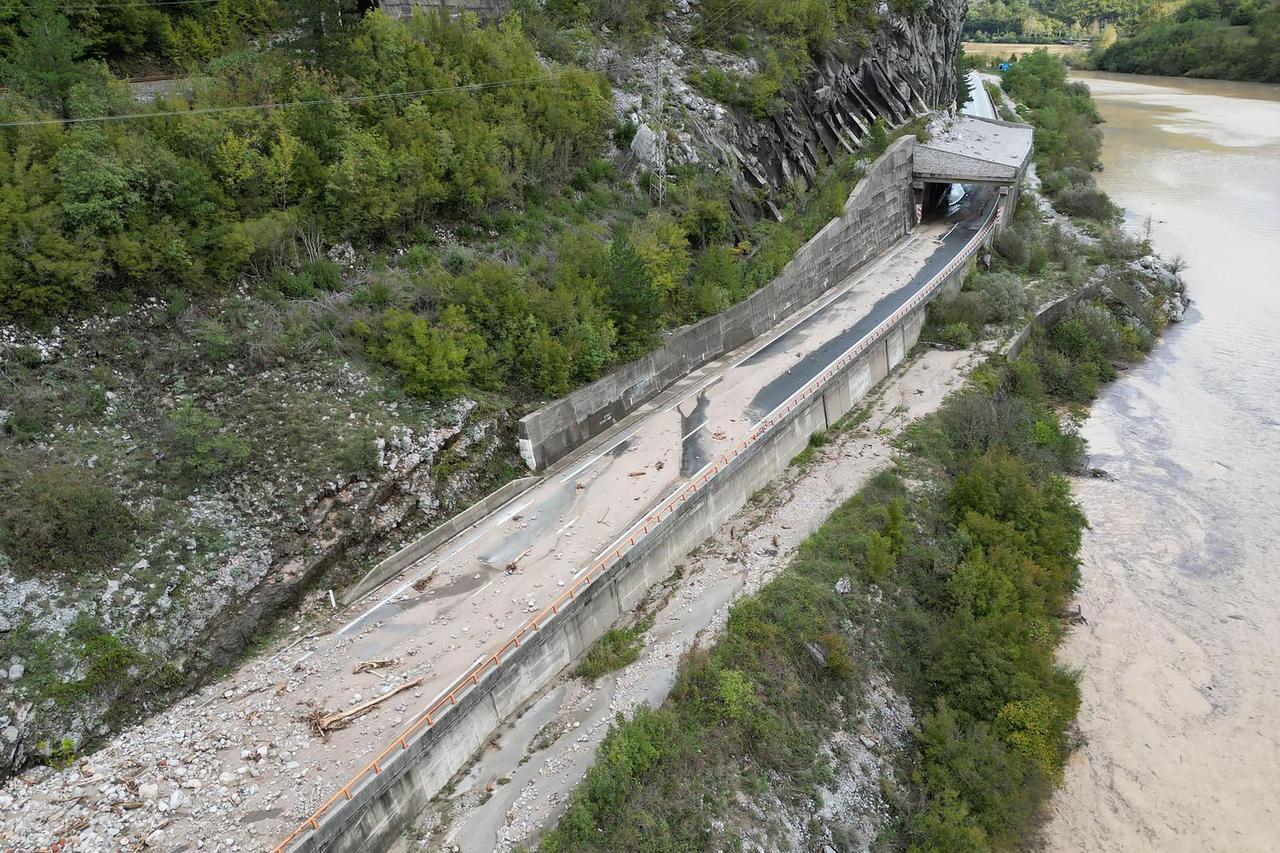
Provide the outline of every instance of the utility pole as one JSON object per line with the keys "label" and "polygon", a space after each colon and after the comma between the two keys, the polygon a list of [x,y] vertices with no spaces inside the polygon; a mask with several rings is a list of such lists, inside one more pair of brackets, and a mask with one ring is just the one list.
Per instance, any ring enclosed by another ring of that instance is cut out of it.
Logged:
{"label": "utility pole", "polygon": [[[656,107],[657,111],[657,119],[655,131],[655,160],[654,167],[651,177],[651,192],[656,205],[660,207],[664,204],[666,191],[666,135],[663,118],[664,114],[665,88],[659,90]],[[662,82],[663,87],[666,81]]]}

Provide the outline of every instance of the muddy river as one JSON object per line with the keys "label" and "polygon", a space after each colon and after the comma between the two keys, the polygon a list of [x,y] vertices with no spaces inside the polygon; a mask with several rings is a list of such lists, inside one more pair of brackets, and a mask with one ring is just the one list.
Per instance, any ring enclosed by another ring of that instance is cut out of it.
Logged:
{"label": "muddy river", "polygon": [[1150,217],[1153,243],[1163,255],[1184,257],[1194,303],[1184,324],[1172,330],[1151,358],[1105,391],[1084,428],[1094,464],[1115,478],[1080,481],[1077,491],[1093,525],[1085,546],[1080,601],[1088,624],[1074,630],[1063,650],[1063,663],[1082,672],[1080,726],[1085,742],[1069,764],[1045,836],[1050,851],[1272,851],[1280,849],[1280,87],[1082,72],[1106,121],[1101,185],[1125,208],[1134,229]]}

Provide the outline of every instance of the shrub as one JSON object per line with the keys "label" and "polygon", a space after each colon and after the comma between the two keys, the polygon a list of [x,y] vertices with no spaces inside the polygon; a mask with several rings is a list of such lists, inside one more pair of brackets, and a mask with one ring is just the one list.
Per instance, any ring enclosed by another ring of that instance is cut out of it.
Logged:
{"label": "shrub", "polygon": [[1087,217],[1104,223],[1113,221],[1118,215],[1118,210],[1105,193],[1093,187],[1078,185],[1072,185],[1060,191],[1054,198],[1054,205],[1065,214]]}
{"label": "shrub", "polygon": [[343,289],[343,282],[341,270],[337,263],[327,258],[318,258],[307,262],[303,265],[298,275],[307,279],[310,283],[313,290],[317,289],[326,292],[335,292]]}
{"label": "shrub", "polygon": [[966,323],[960,322],[949,324],[941,329],[939,337],[941,342],[949,346],[961,349],[966,348],[972,345],[974,336],[972,331]]}
{"label": "shrub", "polygon": [[980,293],[985,298],[986,322],[1010,323],[1024,319],[1027,307],[1027,296],[1024,283],[1018,276],[1005,272],[981,273],[974,276],[971,285],[975,293]]}
{"label": "shrub", "polygon": [[580,678],[593,679],[628,665],[638,659],[644,643],[644,635],[653,625],[655,619],[651,615],[646,617],[630,628],[615,628],[608,631],[594,644],[586,657],[578,667],[576,673]]}
{"label": "shrub", "polygon": [[441,321],[433,325],[424,318],[400,309],[389,309],[381,314],[377,333],[369,343],[369,352],[372,357],[397,371],[406,391],[413,395],[437,400],[458,393],[470,377],[469,360],[483,351],[485,342],[472,332],[463,309],[458,306],[451,306],[442,312]]}
{"label": "shrub", "polygon": [[1029,250],[1024,236],[1017,230],[1013,228],[1008,228],[995,238],[993,244],[996,251],[1008,261],[1010,265],[1016,268],[1025,268],[1029,260]]}
{"label": "shrub", "polygon": [[73,468],[53,467],[35,471],[21,481],[0,510],[0,541],[18,571],[27,574],[49,571],[66,574],[97,572],[112,566],[128,552],[135,524],[131,513],[115,492],[91,479],[85,472]]}
{"label": "shrub", "polygon": [[220,419],[186,399],[180,402],[168,418],[163,443],[166,455],[165,466],[171,479],[182,484],[191,485],[231,472],[245,463],[250,455],[249,444],[226,428]]}
{"label": "shrub", "polygon": [[192,331],[192,335],[204,356],[212,361],[225,362],[233,358],[236,353],[236,342],[232,335],[224,325],[217,320],[210,319],[198,322]]}

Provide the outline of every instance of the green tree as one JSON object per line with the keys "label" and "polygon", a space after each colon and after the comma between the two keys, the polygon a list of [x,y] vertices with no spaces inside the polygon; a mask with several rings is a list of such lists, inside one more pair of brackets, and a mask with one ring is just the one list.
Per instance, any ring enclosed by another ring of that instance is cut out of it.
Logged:
{"label": "green tree", "polygon": [[164,441],[166,456],[165,463],[171,477],[186,485],[194,485],[205,480],[231,472],[245,463],[250,455],[249,445],[231,430],[227,429],[219,418],[187,399],[181,401],[169,416]]}
{"label": "green tree", "polygon": [[0,146],[0,317],[15,319],[36,319],[61,313],[89,302],[101,252],[95,247],[75,242],[63,234],[53,173],[48,164],[32,161],[32,148],[22,147],[15,152]]}
{"label": "green tree", "polygon": [[57,0],[31,0],[18,19],[18,35],[7,57],[0,58],[0,78],[17,91],[48,107],[61,111],[72,86],[84,78],[88,72],[82,61],[87,41],[72,29],[66,17],[61,13]]}
{"label": "green tree", "polygon": [[485,343],[471,331],[464,309],[457,305],[444,308],[438,322],[433,324],[422,317],[401,309],[388,309],[380,318],[378,335],[370,345],[370,355],[398,371],[407,393],[432,399],[442,399],[459,393],[470,377],[468,363],[481,353]]}
{"label": "green tree", "polygon": [[663,309],[663,295],[655,285],[644,259],[634,248],[625,232],[620,230],[615,236],[609,253],[608,278],[611,305],[617,326],[619,355],[624,360],[631,360],[652,349],[658,343]]}

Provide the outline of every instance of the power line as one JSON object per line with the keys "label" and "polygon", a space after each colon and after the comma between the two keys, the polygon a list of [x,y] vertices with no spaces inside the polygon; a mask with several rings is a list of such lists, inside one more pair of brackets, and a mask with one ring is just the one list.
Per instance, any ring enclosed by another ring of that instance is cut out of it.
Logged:
{"label": "power line", "polygon": [[39,119],[4,122],[0,123],[0,128],[99,123],[148,118],[179,117],[244,111],[281,109],[337,103],[358,103],[463,91],[480,91],[503,87],[554,81],[578,72],[578,68],[567,68],[561,71],[535,77],[528,77],[482,83],[464,84],[401,92],[388,92],[365,95],[341,96],[291,101],[202,107],[185,110],[174,110],[54,119]]}
{"label": "power line", "polygon": [[221,2],[221,0],[152,0],[143,2],[134,2],[90,3],[60,6],[57,10],[66,13],[93,11],[99,9],[140,8],[194,5]]}
{"label": "power line", "polygon": [[[748,0],[730,0],[719,12],[712,15],[710,19],[703,20],[701,34],[704,44],[710,42],[712,35],[718,35],[734,19],[729,17],[735,6],[740,6]],[[713,29],[709,28],[711,24],[716,21],[720,23]],[[742,8],[735,11],[743,11]]]}

